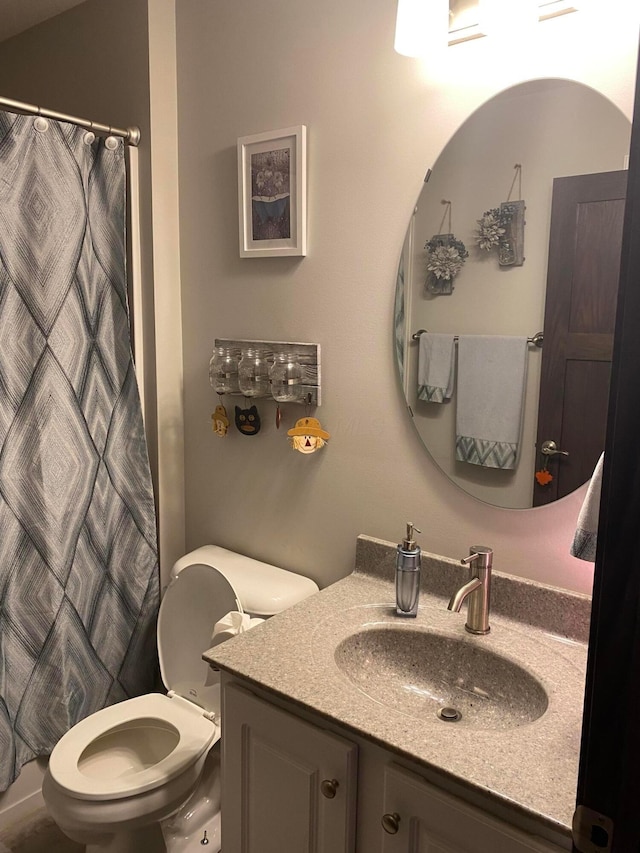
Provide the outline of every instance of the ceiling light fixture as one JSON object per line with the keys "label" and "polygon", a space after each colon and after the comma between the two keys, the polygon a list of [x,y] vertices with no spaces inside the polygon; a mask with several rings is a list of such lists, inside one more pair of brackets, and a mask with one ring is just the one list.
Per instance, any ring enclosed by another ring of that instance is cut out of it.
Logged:
{"label": "ceiling light fixture", "polygon": [[399,53],[406,56],[415,57],[425,54],[425,37],[428,31],[431,7],[428,0],[398,0],[394,48]]}
{"label": "ceiling light fixture", "polygon": [[487,35],[506,37],[516,37],[538,22],[539,8],[539,0],[479,0],[479,18],[481,31]]}
{"label": "ceiling light fixture", "polygon": [[416,57],[431,54],[446,43],[443,28],[448,13],[448,44],[451,45],[488,35],[514,38],[523,33],[537,21],[542,21],[579,10],[588,0],[398,0],[394,48],[397,52],[405,56]]}

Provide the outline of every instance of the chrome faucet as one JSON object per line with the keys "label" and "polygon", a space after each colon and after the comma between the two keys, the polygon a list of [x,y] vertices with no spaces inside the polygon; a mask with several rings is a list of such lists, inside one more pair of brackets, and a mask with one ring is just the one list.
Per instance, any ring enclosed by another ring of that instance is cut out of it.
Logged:
{"label": "chrome faucet", "polygon": [[462,565],[471,565],[471,578],[452,597],[448,605],[448,610],[459,612],[464,601],[468,598],[468,610],[465,628],[468,632],[481,635],[489,633],[490,629],[489,622],[491,575],[493,550],[485,546],[477,545],[470,547],[470,555],[460,560]]}

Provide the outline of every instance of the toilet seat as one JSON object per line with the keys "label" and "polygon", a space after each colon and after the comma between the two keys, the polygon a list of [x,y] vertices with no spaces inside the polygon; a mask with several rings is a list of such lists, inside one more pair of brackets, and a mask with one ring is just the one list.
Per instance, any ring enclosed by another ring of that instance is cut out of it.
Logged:
{"label": "toilet seat", "polygon": [[[78,723],[61,738],[50,756],[49,771],[54,781],[71,797],[86,800],[102,800],[128,798],[166,784],[193,763],[220,738],[220,727],[197,706],[178,696],[171,697],[160,694],[149,694],[121,702],[98,711]],[[126,735],[133,730],[138,730],[138,742],[140,729],[148,729],[150,737],[145,742],[160,734],[163,745],[160,759],[138,770],[133,760],[130,768],[122,772],[131,742]],[[86,770],[86,755],[92,745],[97,746],[90,761],[95,763],[89,772],[83,772],[83,761]],[[118,756],[118,770],[110,775],[108,764],[114,753]],[[99,741],[110,738],[109,748],[101,752]],[[104,762],[107,772],[100,772],[100,766]],[[123,748],[118,750],[120,740]]]}
{"label": "toilet seat", "polygon": [[160,670],[169,694],[150,694],[123,701],[98,711],[78,723],[61,738],[50,756],[49,771],[54,782],[69,796],[84,801],[116,800],[132,797],[165,785],[195,763],[220,737],[219,714],[220,710],[219,683],[201,654],[210,647],[214,623],[230,610],[242,610],[237,594],[221,573],[211,566],[196,564],[184,569],[167,588],[160,607],[157,627]]}

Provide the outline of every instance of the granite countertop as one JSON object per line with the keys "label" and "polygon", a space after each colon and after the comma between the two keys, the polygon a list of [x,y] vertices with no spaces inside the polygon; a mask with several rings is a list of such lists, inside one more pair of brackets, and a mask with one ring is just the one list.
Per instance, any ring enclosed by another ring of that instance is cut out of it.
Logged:
{"label": "granite countertop", "polygon": [[[464,631],[466,604],[459,615],[446,610],[447,597],[466,581],[469,572],[455,561],[424,553],[419,614],[415,620],[395,617],[394,544],[362,536],[358,538],[355,571],[351,575],[242,635],[215,647],[202,655],[207,662],[322,716],[433,771],[474,794],[489,797],[564,836],[569,836],[576,795],[590,603],[590,598],[493,572],[491,634],[477,638]],[[492,719],[446,723],[431,714],[421,717],[389,705],[385,693],[387,679],[379,679],[371,691],[366,687],[366,674],[352,680],[337,666],[334,651],[341,641],[357,630],[384,627],[390,624],[394,630],[435,632],[482,647],[523,667],[543,686],[549,699],[546,712],[532,722],[501,723]]]}

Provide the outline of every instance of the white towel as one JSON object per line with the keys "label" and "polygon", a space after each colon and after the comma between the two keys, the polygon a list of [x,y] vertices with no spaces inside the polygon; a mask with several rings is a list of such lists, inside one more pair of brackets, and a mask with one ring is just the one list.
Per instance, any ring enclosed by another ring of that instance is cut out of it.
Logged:
{"label": "white towel", "polygon": [[436,403],[441,403],[451,398],[454,382],[454,371],[455,355],[454,336],[450,334],[429,333],[424,332],[420,335],[419,342],[418,373],[418,399]]}
{"label": "white towel", "polygon": [[588,487],[586,495],[578,517],[577,527],[570,550],[571,555],[586,561],[595,562],[597,541],[604,454],[603,452],[598,460]]}
{"label": "white towel", "polygon": [[265,620],[258,617],[251,618],[248,614],[237,611],[230,611],[217,622],[214,626],[211,646],[215,646],[256,626]]}
{"label": "white towel", "polygon": [[460,336],[458,346],[458,362],[456,432],[456,460],[491,468],[512,469],[517,465],[522,426],[527,366],[527,338],[503,336]]}

